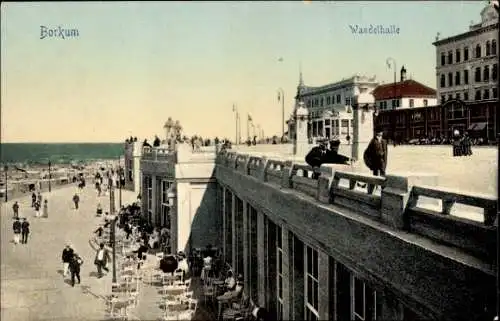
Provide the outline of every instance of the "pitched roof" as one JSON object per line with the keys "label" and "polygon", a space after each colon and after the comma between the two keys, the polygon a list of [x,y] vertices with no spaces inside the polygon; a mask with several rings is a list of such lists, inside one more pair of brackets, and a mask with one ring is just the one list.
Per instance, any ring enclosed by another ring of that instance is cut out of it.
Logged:
{"label": "pitched roof", "polygon": [[393,84],[388,84],[380,85],[373,90],[372,94],[376,100],[382,100],[399,98],[408,97],[436,97],[436,90],[426,86],[416,81],[409,79],[411,80],[407,80]]}

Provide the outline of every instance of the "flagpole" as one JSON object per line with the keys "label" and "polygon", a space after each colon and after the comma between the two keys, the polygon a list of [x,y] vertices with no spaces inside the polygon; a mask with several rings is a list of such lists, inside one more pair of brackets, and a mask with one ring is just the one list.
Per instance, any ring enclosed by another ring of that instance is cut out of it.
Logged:
{"label": "flagpole", "polygon": [[247,117],[248,115],[247,120],[247,137],[249,140],[250,135],[249,130],[250,119],[250,115],[248,113]]}

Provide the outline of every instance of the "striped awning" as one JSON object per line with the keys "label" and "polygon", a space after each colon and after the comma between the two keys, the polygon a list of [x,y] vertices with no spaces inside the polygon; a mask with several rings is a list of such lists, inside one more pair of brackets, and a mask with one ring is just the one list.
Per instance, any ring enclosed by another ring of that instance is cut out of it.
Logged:
{"label": "striped awning", "polygon": [[473,123],[469,126],[468,130],[474,130],[478,131],[483,130],[486,128],[487,123],[485,122],[481,122],[477,123]]}

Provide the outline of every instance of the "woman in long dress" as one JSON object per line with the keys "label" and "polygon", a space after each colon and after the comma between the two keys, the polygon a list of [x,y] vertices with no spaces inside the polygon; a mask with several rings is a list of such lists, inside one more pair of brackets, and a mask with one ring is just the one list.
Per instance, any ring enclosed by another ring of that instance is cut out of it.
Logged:
{"label": "woman in long dress", "polygon": [[48,200],[46,199],[44,200],[43,211],[43,216],[44,218],[48,218]]}

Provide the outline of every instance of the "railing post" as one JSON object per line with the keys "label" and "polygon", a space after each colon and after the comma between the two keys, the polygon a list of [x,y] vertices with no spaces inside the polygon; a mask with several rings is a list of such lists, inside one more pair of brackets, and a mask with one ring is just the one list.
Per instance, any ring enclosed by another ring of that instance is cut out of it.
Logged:
{"label": "railing post", "polygon": [[397,229],[408,229],[408,224],[404,214],[409,202],[415,204],[417,200],[413,198],[411,194],[413,186],[418,185],[437,186],[437,176],[432,174],[424,174],[416,176],[408,175],[409,176],[387,175],[385,187],[381,193],[381,218],[384,223]]}
{"label": "railing post", "polygon": [[266,182],[267,180],[267,173],[268,165],[269,165],[267,157],[261,157],[260,160],[258,170],[258,177],[261,181]]}
{"label": "railing post", "polygon": [[281,183],[281,187],[286,188],[290,188],[292,187],[292,183],[291,178],[293,174],[293,163],[290,161],[286,161],[281,171],[282,172]]}
{"label": "railing post", "polygon": [[243,172],[245,175],[249,175],[249,171],[250,157],[251,159],[250,155],[246,155],[244,158],[245,161],[244,162]]}
{"label": "railing post", "polygon": [[235,168],[236,170],[237,162],[238,155],[236,154],[232,154],[231,158],[229,160],[229,164],[228,164],[230,168],[234,170]]}
{"label": "railing post", "polygon": [[333,180],[335,173],[335,168],[327,164],[325,165],[321,165],[320,170],[320,175],[318,181],[318,188],[317,199],[322,203],[330,204],[331,198],[331,188]]}

